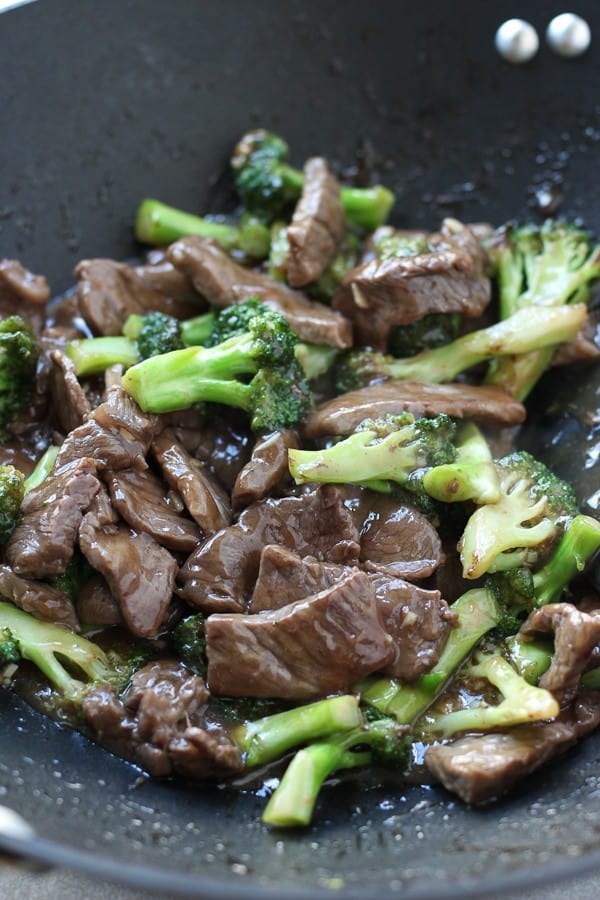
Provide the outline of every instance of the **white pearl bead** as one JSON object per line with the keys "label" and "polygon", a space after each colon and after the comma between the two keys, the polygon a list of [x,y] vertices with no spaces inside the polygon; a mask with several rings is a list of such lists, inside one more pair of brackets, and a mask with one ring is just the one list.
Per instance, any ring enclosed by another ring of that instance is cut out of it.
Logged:
{"label": "white pearl bead", "polygon": [[521,19],[508,19],[498,29],[495,36],[495,45],[497,50],[503,58],[510,62],[519,64],[530,61],[537,53],[539,46],[539,39],[535,28],[529,23]]}
{"label": "white pearl bead", "polygon": [[588,23],[578,15],[571,13],[563,13],[552,19],[546,30],[546,40],[551,49],[563,57],[575,57],[583,54],[589,47],[591,40],[591,32]]}

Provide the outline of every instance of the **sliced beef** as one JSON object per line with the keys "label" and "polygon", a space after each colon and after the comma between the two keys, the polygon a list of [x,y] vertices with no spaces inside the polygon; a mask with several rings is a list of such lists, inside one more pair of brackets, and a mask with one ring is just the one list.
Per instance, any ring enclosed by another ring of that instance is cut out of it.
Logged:
{"label": "sliced beef", "polygon": [[62,592],[43,582],[18,577],[8,565],[0,565],[0,597],[9,600],[21,609],[40,619],[58,624],[64,625],[79,632],[79,625],[78,618],[70,598]]}
{"label": "sliced beef", "polygon": [[147,665],[136,673],[124,700],[120,700],[109,686],[99,686],[86,695],[82,708],[87,723],[100,743],[120,756],[135,762],[152,775],[167,776],[176,773],[192,778],[221,777],[242,770],[241,752],[223,727],[208,719],[209,694],[202,679],[175,661],[163,660]]}
{"label": "sliced beef", "polygon": [[492,385],[475,386],[466,384],[426,384],[414,382],[388,381],[381,384],[372,385],[341,395],[323,403],[308,415],[303,426],[304,434],[310,439],[330,435],[349,435],[363,420],[408,411],[416,417],[434,417],[443,412],[456,419],[468,418],[480,422],[504,425],[516,425],[525,420],[525,408],[500,388]]}
{"label": "sliced beef", "polygon": [[427,251],[416,255],[396,256],[368,261],[346,274],[332,302],[332,307],[352,320],[357,343],[385,351],[391,328],[398,325],[406,325],[433,313],[460,313],[466,316],[479,316],[490,301],[491,293],[490,282],[484,271],[484,254],[477,239],[468,227],[453,220],[445,220],[440,232],[429,236]]}
{"label": "sliced beef", "polygon": [[145,289],[155,293],[144,295],[152,298],[156,302],[154,294],[159,294],[161,298],[156,309],[180,319],[187,319],[199,314],[207,307],[206,303],[195,290],[191,281],[185,274],[174,267],[164,255],[160,260],[144,265],[134,267],[134,272],[141,280]]}
{"label": "sliced beef", "polygon": [[240,471],[235,482],[231,498],[233,509],[237,511],[269,494],[278,486],[285,485],[289,479],[288,450],[298,448],[298,433],[292,429],[283,430],[259,438],[252,451],[251,458]]}
{"label": "sliced beef", "polygon": [[344,233],[345,216],[340,197],[340,186],[335,177],[329,170],[326,161],[322,158],[316,157],[306,161],[304,168],[304,181],[301,196],[293,215],[291,223],[287,230],[289,248],[285,263],[287,281],[293,287],[298,288],[318,279],[335,257],[337,247]]}
{"label": "sliced beef", "polygon": [[51,365],[50,384],[54,413],[61,429],[67,434],[82,424],[91,411],[90,403],[77,377],[74,364],[62,351],[56,349],[50,352]]}
{"label": "sliced beef", "polygon": [[182,505],[180,497],[170,497],[167,489],[161,480],[148,469],[144,470],[126,469],[118,472],[108,471],[104,473],[104,480],[108,487],[113,506],[124,520],[135,530],[150,535],[160,544],[172,550],[189,553],[201,541],[201,533],[196,523],[182,514]]}
{"label": "sliced beef", "polygon": [[168,421],[173,423],[175,435],[181,444],[195,457],[202,460],[217,477],[220,483],[230,492],[241,469],[248,461],[255,437],[250,430],[247,416],[236,415],[236,411],[231,408],[224,415],[219,415],[212,411],[210,417],[200,420],[195,427],[189,419],[166,417]]}
{"label": "sliced beef", "polygon": [[388,664],[393,654],[391,640],[380,624],[374,590],[367,576],[357,571],[350,573],[339,583],[311,597],[289,605],[279,610],[252,615],[216,614],[205,620],[208,664],[208,683],[212,693],[230,696],[270,697],[294,700],[305,700],[349,689],[362,678]]}
{"label": "sliced beef", "polygon": [[33,324],[34,328],[39,332],[44,325],[46,313],[46,305],[50,298],[50,290],[45,277],[33,274],[25,268],[17,260],[0,259],[0,317],[4,318],[13,315],[21,315]]}
{"label": "sliced beef", "polygon": [[81,549],[91,566],[104,576],[113,595],[117,600],[124,620],[128,628],[136,637],[153,637],[158,633],[167,614],[174,589],[177,564],[172,555],[148,535],[136,533],[118,521],[106,492],[101,492],[95,500],[92,508],[83,518],[79,531],[79,540]]}
{"label": "sliced beef", "polygon": [[448,744],[432,746],[426,751],[425,762],[428,769],[446,788],[468,803],[477,804],[493,800],[509,791],[517,781],[544,765],[548,761],[562,753],[600,725],[600,694],[584,691],[575,701],[571,709],[564,711],[558,719],[550,723],[519,726],[507,732],[462,737]]}
{"label": "sliced beef", "polygon": [[248,610],[250,614],[277,609],[320,592],[340,581],[350,570],[346,565],[318,560],[311,556],[302,557],[287,548],[278,545],[266,544],[261,553],[258,574]]}
{"label": "sliced beef", "polygon": [[94,333],[101,335],[119,335],[128,316],[155,310],[179,317],[189,317],[199,310],[197,305],[170,295],[157,288],[156,282],[143,266],[135,270],[126,264],[107,259],[82,260],[74,270],[78,280],[77,291],[81,314]]}
{"label": "sliced beef", "polygon": [[60,468],[56,466],[39,487],[27,492],[22,505],[22,520],[13,531],[6,547],[6,560],[18,575],[35,578],[47,578],[64,573],[73,555],[76,538],[83,514],[89,507],[100,487],[100,483],[97,478],[95,460],[88,458],[81,458]]}
{"label": "sliced beef", "polygon": [[168,484],[179,493],[191,516],[200,527],[204,535],[210,536],[230,524],[232,518],[230,501],[227,493],[205,463],[191,456],[177,440],[172,429],[165,429],[153,442],[152,449],[164,477]]}
{"label": "sliced beef", "polygon": [[264,500],[251,505],[241,513],[238,522],[219,532],[194,551],[180,571],[180,595],[190,603],[206,612],[229,611],[242,612],[251,597],[258,570],[262,549],[267,544],[278,544],[293,550],[302,556],[309,555],[335,562],[356,561],[359,552],[358,533],[350,513],[344,505],[344,493],[331,486],[325,486],[298,496]]}
{"label": "sliced beef", "polygon": [[105,579],[96,572],[86,583],[80,591],[76,599],[76,607],[80,621],[86,626],[105,627],[116,626],[124,624],[118,603],[113,596]]}
{"label": "sliced beef", "polygon": [[146,467],[145,457],[158,426],[158,417],[143,413],[136,404],[121,387],[117,386],[107,391],[107,399],[92,412],[84,423],[70,433],[62,444],[57,460],[57,467],[84,456],[93,457],[99,470],[109,469],[118,470],[128,468],[142,469]]}
{"label": "sliced beef", "polygon": [[176,242],[169,248],[168,257],[175,266],[190,277],[197,291],[211,303],[221,308],[257,295],[266,303],[285,317],[293,329],[303,341],[326,344],[342,349],[352,347],[352,333],[349,321],[322,304],[311,301],[299,292],[292,290],[264,274],[240,266],[214,241],[192,235]]}
{"label": "sliced beef", "polygon": [[547,605],[533,611],[521,628],[520,633],[523,637],[534,639],[541,635],[554,634],[554,650],[550,667],[540,680],[540,686],[550,691],[559,701],[562,707],[570,704],[577,692],[582,674],[587,670],[590,659],[600,644],[600,612],[590,613],[582,612],[570,603],[557,603]]}

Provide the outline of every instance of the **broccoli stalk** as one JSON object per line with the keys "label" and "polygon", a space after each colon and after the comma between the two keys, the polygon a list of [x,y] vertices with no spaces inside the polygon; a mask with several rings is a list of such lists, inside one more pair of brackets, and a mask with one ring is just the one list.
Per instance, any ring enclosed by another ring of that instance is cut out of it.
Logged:
{"label": "broccoli stalk", "polygon": [[20,316],[14,315],[0,321],[0,440],[7,440],[11,425],[27,404],[34,390],[37,364],[40,349],[34,335],[33,326]]}
{"label": "broccoli stalk", "polygon": [[384,762],[404,766],[407,761],[407,746],[403,732],[393,720],[381,719],[332,736],[325,740],[313,743],[297,752],[287,769],[278,787],[272,795],[263,813],[263,822],[279,827],[306,826],[310,823],[318,795],[326,778],[336,771],[368,764],[375,758]]}
{"label": "broccoli stalk", "polygon": [[456,442],[457,455],[454,462],[444,465],[439,465],[425,471],[422,481],[423,488],[430,497],[442,502],[456,502],[472,500],[479,504],[495,503],[500,497],[499,481],[489,445],[476,425],[470,422],[460,424],[457,431]]}
{"label": "broccoli stalk", "polygon": [[[301,195],[305,175],[287,164],[288,146],[280,137],[263,130],[255,130],[244,135],[234,150],[231,161],[235,176],[236,188],[246,209],[265,222],[271,222],[285,214]],[[387,188],[378,185],[370,188],[342,187],[340,193],[342,205],[349,221],[362,228],[371,231],[384,223],[394,202],[394,196]]]}
{"label": "broccoli stalk", "polygon": [[[600,245],[591,248],[587,233],[567,223],[548,221],[541,227],[531,225],[503,232],[501,240],[491,247],[490,254],[495,263],[500,297],[500,314],[502,319],[512,318],[517,311],[527,311],[531,314],[538,307],[548,310],[586,302],[589,295],[589,283],[600,275]],[[493,360],[485,382],[502,386],[517,399],[524,400],[550,363],[557,345],[541,344],[530,351],[514,351],[515,355]]]}
{"label": "broccoli stalk", "polygon": [[31,474],[25,479],[24,486],[26,493],[40,486],[53,469],[60,447],[54,445],[50,445],[37,462]]}
{"label": "broccoli stalk", "polygon": [[21,505],[25,494],[25,477],[23,473],[12,465],[0,466],[0,546],[6,543],[19,519]]}
{"label": "broccoli stalk", "polygon": [[500,500],[480,506],[470,517],[459,542],[464,578],[476,579],[487,572],[496,572],[527,564],[531,569],[558,541],[566,524],[577,514],[577,502],[572,488],[553,473],[542,463],[524,451],[517,451],[495,462],[499,478]]}
{"label": "broccoli stalk", "polygon": [[87,338],[70,341],[65,350],[66,354],[73,363],[77,377],[84,377],[102,373],[112,365],[121,365],[126,369],[140,361],[140,357],[136,343],[125,336],[104,336],[100,337]]}
{"label": "broccoli stalk", "polygon": [[567,307],[549,308],[535,307],[517,311],[509,318],[484,329],[471,332],[445,345],[430,349],[404,359],[397,359],[374,351],[362,350],[352,351],[343,358],[338,368],[336,383],[338,391],[346,392],[374,382],[385,380],[412,381],[426,383],[452,382],[458,374],[480,363],[499,356],[525,354],[543,347],[554,347],[558,344],[572,340],[583,325],[587,312],[584,304],[574,304]]}
{"label": "broccoli stalk", "polygon": [[134,227],[136,238],[141,242],[157,246],[167,245],[185,236],[196,235],[217,240],[226,251],[240,250],[248,256],[257,259],[263,259],[268,255],[270,243],[269,229],[255,217],[249,214],[243,215],[237,226],[223,223],[182,211],[153,199],[145,199],[139,206],[136,214]]}
{"label": "broccoli stalk", "polygon": [[533,590],[536,606],[541,606],[558,601],[564,589],[575,577],[583,572],[590,561],[600,548],[600,522],[591,517],[580,514],[575,516],[567,526],[554,553],[542,568],[532,574]]}

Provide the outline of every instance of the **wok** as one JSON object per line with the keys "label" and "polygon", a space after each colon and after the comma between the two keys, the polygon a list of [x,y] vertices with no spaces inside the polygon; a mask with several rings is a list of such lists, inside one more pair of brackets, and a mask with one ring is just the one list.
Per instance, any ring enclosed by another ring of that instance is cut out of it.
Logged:
{"label": "wok", "polygon": [[[498,223],[512,217],[531,219],[537,190],[550,187],[563,197],[559,212],[600,231],[600,127],[597,102],[600,54],[597,44],[580,60],[563,61],[543,47],[534,62],[517,68],[501,61],[493,49],[493,32],[503,19],[519,13],[541,30],[566,4],[551,2],[363,2],[326,0],[279,3],[275,0],[149,3],[142,0],[46,0],[0,15],[0,255],[20,257],[32,270],[46,273],[56,293],[68,287],[75,260],[88,256],[130,257],[136,250],[131,237],[132,214],[141,197],[151,195],[199,211],[227,209],[233,202],[226,162],[233,142],[249,126],[265,125],[287,137],[297,162],[314,152],[371,172],[397,192],[394,224],[436,226],[443,215]],[[0,835],[3,849],[179,896],[322,898],[341,888],[346,896],[461,896],[575,874],[600,867],[600,734],[532,778],[508,799],[483,810],[467,809],[439,788],[397,785],[369,786],[353,780],[325,790],[314,826],[301,833],[270,833],[259,821],[264,800],[250,790],[236,792],[140,779],[138,770],[106,753],[74,732],[43,719],[6,691],[0,691],[0,802],[20,813],[36,832],[33,836]],[[575,479],[583,502],[598,488],[587,415],[597,407],[598,369],[550,378],[534,400],[526,440]],[[572,3],[600,37],[600,13],[595,0]]]}

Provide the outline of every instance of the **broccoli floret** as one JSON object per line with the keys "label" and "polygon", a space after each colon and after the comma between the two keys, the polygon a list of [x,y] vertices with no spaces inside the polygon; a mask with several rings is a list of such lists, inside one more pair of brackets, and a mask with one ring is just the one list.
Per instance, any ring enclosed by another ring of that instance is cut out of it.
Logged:
{"label": "broccoli floret", "polygon": [[452,382],[458,374],[491,358],[517,354],[528,354],[542,347],[554,346],[573,339],[585,321],[586,309],[585,304],[574,304],[567,307],[550,308],[535,307],[517,311],[509,318],[484,329],[471,332],[443,346],[427,350],[405,359],[396,359],[391,356],[368,350],[351,351],[341,359],[337,369],[336,386],[339,392],[346,392],[366,385],[388,380],[411,381],[426,383]]}
{"label": "broccoli floret", "polygon": [[388,340],[388,351],[392,356],[400,358],[413,356],[420,352],[449,344],[458,338],[460,327],[461,318],[460,314],[450,313],[435,313],[425,316],[419,320],[404,326],[395,326],[391,329]]}
{"label": "broccoli floret", "polygon": [[[488,252],[495,264],[499,293],[501,319],[507,319],[519,311],[528,311],[531,315],[538,306],[546,310],[586,302],[589,296],[589,283],[600,275],[600,245],[591,247],[588,234],[570,223],[548,221],[541,227],[530,225],[515,229],[507,228],[497,235]],[[516,356],[493,360],[485,381],[503,387],[518,400],[524,400],[550,363],[557,345],[563,338],[552,344],[541,344],[530,352],[514,350]]]}
{"label": "broccoli floret", "polygon": [[206,643],[205,632],[205,616],[201,613],[196,613],[181,620],[170,633],[170,640],[174,651],[178,657],[189,669],[198,674],[205,675],[207,668]]}
{"label": "broccoli floret", "polygon": [[315,451],[289,450],[288,455],[290,473],[297,483],[312,481],[331,483],[347,483],[365,485],[375,489],[386,490],[385,482],[392,481],[410,490],[420,490],[423,470],[431,466],[442,465],[455,460],[456,450],[452,443],[455,432],[455,423],[445,414],[431,419],[424,418],[416,419],[409,413],[374,420],[365,420],[353,434],[329,448]]}
{"label": "broccoli floret", "polygon": [[[135,337],[139,358],[142,359],[183,348],[184,344],[181,331],[181,322],[172,316],[158,311],[154,311],[139,317],[139,330]],[[135,323],[130,316],[123,329],[124,335],[134,339],[133,329]],[[129,331],[126,329],[129,324]]]}
{"label": "broccoli floret", "polygon": [[25,477],[23,473],[12,465],[0,466],[0,546],[6,543],[18,521],[25,492]]}
{"label": "broccoli floret", "polygon": [[28,403],[34,390],[37,363],[40,351],[32,326],[20,316],[14,315],[0,321],[0,440],[6,440],[10,432],[10,426]]}
{"label": "broccoli floret", "polygon": [[135,219],[135,235],[139,241],[157,246],[163,246],[188,235],[196,235],[217,240],[226,251],[240,250],[249,257],[256,259],[263,259],[268,255],[270,242],[269,228],[255,216],[247,213],[241,217],[237,226],[223,223],[215,219],[203,218],[172,207],[153,199],[145,199],[138,208]]}
{"label": "broccoli floret", "polygon": [[572,488],[526,451],[517,451],[495,462],[500,484],[500,497],[498,501],[481,506],[470,516],[459,543],[464,577],[471,579],[479,577],[487,572],[496,572],[523,565],[533,568],[550,553],[559,540],[567,524],[578,513],[576,497]]}
{"label": "broccoli floret", "polygon": [[92,575],[94,571],[83,554],[80,551],[76,550],[64,573],[51,580],[51,585],[65,594],[74,602],[85,585]]}
{"label": "broccoli floret", "polygon": [[[269,222],[286,215],[300,196],[304,181],[303,173],[287,165],[288,146],[280,137],[263,130],[255,130],[244,135],[234,150],[231,161],[235,176],[236,187],[245,208],[265,222]],[[387,189],[379,185],[371,188],[341,187],[341,202],[349,221],[366,230],[373,230],[385,221],[394,201],[394,195]]]}
{"label": "broccoli floret", "polygon": [[5,627],[0,627],[0,671],[9,665],[15,665],[19,663],[22,657],[20,651],[18,642],[14,637],[9,628]]}
{"label": "broccoli floret", "polygon": [[405,231],[399,231],[387,225],[378,229],[373,236],[373,248],[377,257],[382,260],[399,257],[411,257],[431,252],[431,246],[425,233]]}
{"label": "broccoli floret", "polygon": [[232,318],[242,316],[247,317],[246,330],[212,347],[191,347],[152,357],[130,368],[123,376],[122,385],[145,412],[168,412],[187,408],[199,402],[215,402],[242,409],[250,414],[252,429],[259,431],[279,430],[297,424],[310,408],[311,398],[309,386],[295,355],[297,339],[284,318],[263,304],[250,301],[247,308],[244,303],[229,308],[217,317],[215,328],[232,327]]}

